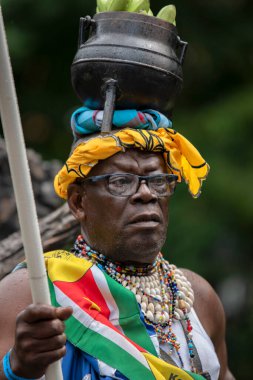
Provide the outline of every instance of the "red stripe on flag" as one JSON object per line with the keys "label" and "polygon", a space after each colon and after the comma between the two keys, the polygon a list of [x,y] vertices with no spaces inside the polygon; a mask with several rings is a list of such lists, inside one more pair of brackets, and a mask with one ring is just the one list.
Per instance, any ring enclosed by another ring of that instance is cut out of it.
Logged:
{"label": "red stripe on flag", "polygon": [[[114,326],[104,314],[102,309],[102,305],[98,304],[101,310],[100,313],[94,306],[93,294],[92,290],[93,284],[97,287],[97,285],[93,282],[91,287],[91,282],[86,287],[86,279],[87,275],[90,270],[86,272],[85,277],[83,277],[79,280],[71,283],[62,281],[56,281],[52,283],[61,290],[61,291],[84,311],[97,321],[109,328],[112,329],[120,335],[124,337],[132,344],[141,352],[147,352],[145,349],[138,345],[123,334]],[[93,276],[88,278],[94,282]],[[90,286],[89,292],[86,291]],[[90,297],[91,292],[92,296]],[[108,309],[106,305],[107,311]]]}
{"label": "red stripe on flag", "polygon": [[99,305],[102,314],[109,320],[110,315],[110,311],[105,300],[98,287],[95,281],[91,270],[88,270],[84,276],[80,279],[74,283],[70,283],[62,281],[55,281],[54,284],[59,288],[70,298],[75,302],[83,309],[87,312],[87,308],[91,310],[95,310],[95,314],[97,312],[96,309],[90,308],[92,302]]}

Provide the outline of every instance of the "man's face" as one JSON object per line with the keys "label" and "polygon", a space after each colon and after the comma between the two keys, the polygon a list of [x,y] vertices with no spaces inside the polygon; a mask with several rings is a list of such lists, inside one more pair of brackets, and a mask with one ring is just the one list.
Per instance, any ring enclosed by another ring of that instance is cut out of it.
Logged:
{"label": "man's face", "polygon": [[[159,198],[151,193],[146,183],[142,183],[134,195],[126,197],[120,197],[110,194],[107,189],[105,180],[94,183],[87,182],[83,185],[69,185],[69,204],[72,211],[81,224],[83,234],[86,241],[91,247],[118,262],[141,264],[152,263],[165,242],[168,222],[168,197]],[[128,150],[125,153],[121,152],[109,158],[98,163],[90,172],[89,176],[118,173],[130,173],[140,175],[167,173],[166,166],[161,154],[144,152],[137,150]]]}

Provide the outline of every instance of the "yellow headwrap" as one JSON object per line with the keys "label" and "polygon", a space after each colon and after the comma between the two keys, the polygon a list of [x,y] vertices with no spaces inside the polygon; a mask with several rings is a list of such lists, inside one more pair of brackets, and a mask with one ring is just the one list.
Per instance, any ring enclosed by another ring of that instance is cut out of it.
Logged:
{"label": "yellow headwrap", "polygon": [[78,178],[85,178],[93,167],[101,160],[106,159],[110,157],[118,152],[123,151],[127,148],[133,148],[147,151],[163,153],[164,159],[169,171],[175,174],[179,177],[178,181],[181,182],[182,177],[188,185],[189,190],[194,198],[198,197],[201,192],[202,181],[208,176],[209,166],[202,157],[196,148],[185,138],[174,130],[169,128],[161,128],[155,131],[135,129],[124,129],[117,132],[112,132],[110,135],[93,137],[85,141],[80,140],[78,144],[71,154],[66,163],[56,176],[54,182],[55,192],[62,198],[67,199],[67,187]]}

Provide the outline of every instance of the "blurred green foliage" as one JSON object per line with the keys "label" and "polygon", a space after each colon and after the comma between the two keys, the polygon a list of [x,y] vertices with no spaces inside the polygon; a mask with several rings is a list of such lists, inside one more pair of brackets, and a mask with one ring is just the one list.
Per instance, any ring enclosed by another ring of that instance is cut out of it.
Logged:
{"label": "blurred green foliage", "polygon": [[[165,252],[169,260],[198,272],[208,279],[221,295],[228,317],[228,349],[232,371],[238,379],[250,380],[252,336],[252,275],[253,185],[253,154],[252,143],[253,133],[251,129],[253,120],[253,25],[252,20],[253,2],[249,0],[190,0],[174,0],[177,10],[177,28],[182,39],[190,43],[184,67],[185,86],[174,113],[174,128],[183,134],[198,147],[211,166],[209,178],[203,187],[203,193],[198,200],[193,200],[187,193],[185,185],[180,185],[170,205],[170,223]],[[73,109],[80,105],[72,90],[70,82],[70,66],[77,47],[79,17],[95,13],[95,0],[60,0],[36,2],[32,0],[2,0],[2,5],[27,145],[42,153],[44,158],[59,158],[63,160],[67,157],[71,142],[69,118]],[[151,7],[155,14],[166,4],[165,0],[151,0]],[[239,295],[236,278],[243,291]]]}

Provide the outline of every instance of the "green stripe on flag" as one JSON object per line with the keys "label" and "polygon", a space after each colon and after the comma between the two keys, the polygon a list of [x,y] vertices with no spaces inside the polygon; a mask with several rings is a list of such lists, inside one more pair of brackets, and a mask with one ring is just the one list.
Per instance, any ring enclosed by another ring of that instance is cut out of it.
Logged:
{"label": "green stripe on flag", "polygon": [[65,322],[66,328],[66,333],[70,342],[83,351],[101,360],[113,368],[118,370],[128,378],[132,380],[138,380],[145,376],[145,380],[154,380],[155,378],[150,369],[144,366],[125,350],[113,342],[96,332],[85,327],[77,320],[73,317],[71,317]]}
{"label": "green stripe on flag", "polygon": [[[67,339],[75,346],[81,350],[102,361],[113,368],[117,369],[128,378],[132,380],[138,380],[145,376],[145,380],[156,380],[155,376],[149,368],[145,366],[147,362],[143,355],[135,347],[132,355],[126,350],[127,344],[120,345],[122,339],[117,342],[111,340],[110,332],[117,334],[105,325],[101,324],[101,333],[90,329],[72,315],[65,323]],[[149,342],[154,347],[150,338],[143,324],[140,319],[138,305],[134,295],[129,291],[113,280],[107,275],[106,280],[120,312],[120,324],[127,337],[138,344],[152,354],[152,350],[147,348]],[[61,306],[57,301],[54,285],[48,277],[48,280],[52,304],[56,307]],[[193,373],[189,371],[184,372],[194,380],[205,380],[202,376]],[[89,326],[94,325],[96,330],[96,324],[101,323],[93,319]],[[73,301],[65,295],[66,303],[64,306],[69,302]],[[128,324],[133,325],[133,329],[128,330]],[[107,336],[102,335],[103,329],[107,332]],[[80,316],[84,312],[80,309]],[[143,334],[143,327],[144,327],[146,334]],[[129,315],[129,307],[131,311],[131,315]],[[79,309],[76,316],[81,320],[78,315]],[[137,353],[136,357],[133,353]]]}
{"label": "green stripe on flag", "polygon": [[[138,380],[144,376],[145,376],[145,380],[154,380],[155,378],[151,370],[143,365],[125,350],[115,343],[95,331],[90,329],[85,326],[72,315],[68,320],[65,321],[65,332],[70,343],[77,347],[82,351],[87,353],[96,358],[104,362],[113,368],[118,370],[127,377],[132,380]],[[49,280],[49,286],[52,304],[57,307],[61,305],[57,301],[53,283]],[[143,357],[145,362],[147,360]]]}
{"label": "green stripe on flag", "polygon": [[[118,283],[105,273],[103,272],[107,282],[112,295],[118,307],[119,311],[119,322],[122,329],[125,335],[137,344],[142,347],[149,352],[156,356],[157,356],[157,352],[147,331],[146,328],[140,318],[140,312],[139,307],[134,294],[130,290],[126,289],[120,284]],[[131,314],[128,312],[131,311]]]}

